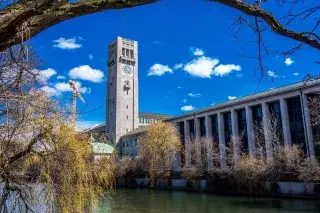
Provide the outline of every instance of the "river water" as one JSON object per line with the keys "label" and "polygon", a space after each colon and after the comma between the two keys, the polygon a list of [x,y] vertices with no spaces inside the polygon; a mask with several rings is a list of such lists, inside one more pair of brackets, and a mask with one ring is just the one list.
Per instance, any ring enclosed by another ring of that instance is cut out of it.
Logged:
{"label": "river water", "polygon": [[320,201],[292,199],[239,197],[227,196],[218,196],[208,193],[192,192],[178,191],[162,190],[140,189],[118,189],[115,193],[107,196],[100,200],[99,208],[95,210],[95,213],[162,213],[166,212],[173,213],[314,213],[320,213]]}

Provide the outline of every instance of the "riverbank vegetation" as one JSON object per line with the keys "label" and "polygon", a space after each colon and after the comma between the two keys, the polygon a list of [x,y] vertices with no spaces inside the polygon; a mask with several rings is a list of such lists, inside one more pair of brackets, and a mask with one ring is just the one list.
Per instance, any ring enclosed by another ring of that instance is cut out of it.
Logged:
{"label": "riverbank vegetation", "polygon": [[[246,134],[243,131],[238,138],[231,136],[225,145],[219,143],[217,138],[202,137],[197,139],[193,139],[185,144],[186,153],[184,157],[185,162],[181,169],[180,177],[192,182],[196,180],[207,180],[209,184],[209,190],[216,191],[228,191],[228,189],[249,194],[259,194],[263,193],[263,183],[270,182],[291,182],[318,183],[320,180],[320,166],[317,159],[306,157],[306,153],[296,144],[289,145],[289,143],[284,141],[276,117],[271,114],[271,119],[265,123],[256,123],[253,128],[253,147],[244,147]],[[141,155],[135,158],[124,158],[119,161],[121,165],[119,171],[126,171],[118,174],[117,177],[126,179],[130,178],[134,185],[134,178],[140,178],[147,173],[150,180],[149,185],[153,187],[157,179],[168,179],[172,178],[172,173],[168,171],[173,168],[164,165],[165,161],[163,157],[168,153],[164,147],[159,147],[162,142],[160,139],[166,135],[164,129],[169,128],[162,124],[161,129],[155,125],[150,126],[150,131],[145,134],[142,138],[142,144],[139,140],[139,151]],[[174,150],[183,150],[182,147],[177,145]],[[268,125],[269,130],[265,132],[264,125]],[[158,175],[162,172],[167,171],[166,175]],[[265,134],[269,135],[267,142]],[[153,147],[144,147],[146,144]],[[170,166],[173,162],[171,156]],[[164,163],[160,166],[156,163]],[[172,131],[172,135],[177,134]],[[173,140],[177,140],[176,135]],[[270,147],[268,151],[265,147]],[[223,155],[220,150],[224,150]],[[150,161],[153,157],[155,161]],[[164,169],[156,170],[163,167]],[[248,152],[252,152],[251,156]]]}
{"label": "riverbank vegetation", "polygon": [[163,178],[169,178],[173,169],[173,164],[177,152],[180,151],[181,145],[180,139],[178,135],[177,131],[175,127],[168,123],[163,122],[159,122],[148,127],[146,132],[139,139],[139,143],[138,145],[140,154],[146,164],[146,168],[148,175],[150,179],[150,186],[154,187],[156,178]]}

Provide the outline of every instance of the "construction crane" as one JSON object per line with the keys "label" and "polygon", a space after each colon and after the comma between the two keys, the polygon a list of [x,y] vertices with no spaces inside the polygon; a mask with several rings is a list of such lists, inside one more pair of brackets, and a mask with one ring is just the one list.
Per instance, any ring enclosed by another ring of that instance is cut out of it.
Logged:
{"label": "construction crane", "polygon": [[77,98],[78,96],[80,100],[84,103],[85,103],[85,101],[79,91],[74,81],[70,80],[69,83],[69,84],[71,88],[73,93],[72,96],[72,104],[71,121],[72,125],[75,126],[76,120],[76,104]]}

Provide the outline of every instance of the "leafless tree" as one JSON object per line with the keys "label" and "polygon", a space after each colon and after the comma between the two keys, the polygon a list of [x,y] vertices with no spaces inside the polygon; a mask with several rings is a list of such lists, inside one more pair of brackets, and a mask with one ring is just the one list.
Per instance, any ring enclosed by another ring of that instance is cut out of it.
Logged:
{"label": "leafless tree", "polygon": [[[239,16],[234,18],[234,22],[231,27],[235,30],[235,38],[237,38],[240,31],[248,27],[256,35],[256,39],[247,38],[247,45],[255,44],[257,51],[254,56],[241,53],[240,55],[245,57],[257,59],[258,63],[257,69],[261,75],[261,77],[265,77],[268,70],[268,68],[264,62],[264,59],[274,53],[289,56],[293,54],[305,46],[309,47],[316,50],[320,51],[320,35],[317,34],[320,23],[320,19],[319,15],[320,9],[319,1],[315,0],[208,0],[208,1],[222,4],[229,7],[233,8],[241,13]],[[270,32],[286,38],[290,39],[294,42],[289,49],[282,50],[276,49],[268,42],[270,36]],[[298,26],[301,27],[309,26],[311,28],[300,31],[294,29]]]}

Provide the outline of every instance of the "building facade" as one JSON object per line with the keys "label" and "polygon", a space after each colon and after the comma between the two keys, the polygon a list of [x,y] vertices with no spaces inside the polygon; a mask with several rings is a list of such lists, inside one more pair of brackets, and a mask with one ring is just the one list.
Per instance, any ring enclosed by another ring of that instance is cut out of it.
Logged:
{"label": "building facade", "polygon": [[138,42],[119,37],[117,37],[116,40],[111,43],[108,48],[108,61],[107,65],[108,69],[107,92],[107,103],[106,116],[107,114],[106,132],[114,138],[111,139],[115,144],[119,141],[120,137],[138,127],[138,54]]}
{"label": "building facade", "polygon": [[[221,166],[226,166],[226,147],[237,147],[231,136],[237,137],[242,136],[242,152],[246,153],[251,156],[254,156],[255,146],[254,139],[259,135],[264,140],[265,148],[265,152],[268,157],[272,157],[272,152],[271,135],[277,133],[271,131],[278,131],[284,146],[288,146],[297,145],[304,151],[305,155],[313,159],[320,157],[320,146],[319,141],[314,140],[314,136],[316,135],[318,130],[313,129],[310,120],[309,106],[308,101],[310,97],[320,92],[320,79],[312,81],[298,83],[240,98],[232,100],[201,110],[181,116],[173,117],[166,120],[176,126],[181,135],[182,141],[187,153],[188,151],[189,143],[194,138],[206,137],[215,138],[218,143]],[[271,117],[277,121],[276,129],[271,130]],[[240,150],[234,150],[234,160],[239,155]],[[257,125],[261,125],[262,133],[255,130]],[[185,162],[189,164],[192,162]]]}
{"label": "building facade", "polygon": [[[283,145],[288,146],[297,145],[304,151],[305,155],[313,159],[320,158],[320,142],[313,137],[320,132],[313,128],[310,121],[309,105],[308,103],[309,97],[319,94],[320,90],[320,79],[312,81],[298,83],[278,88],[232,100],[184,115],[167,118],[164,122],[169,122],[175,126],[180,134],[182,143],[187,156],[189,149],[189,144],[192,139],[198,139],[202,137],[214,138],[219,148],[221,167],[227,166],[226,155],[226,147],[236,147],[232,139],[241,136],[241,150],[233,151],[235,160],[239,156],[240,152],[253,156],[256,147],[254,141],[259,133],[264,141],[265,154],[270,157],[272,156],[271,135],[277,133],[272,131],[277,131],[281,138]],[[128,156],[136,156],[129,151],[134,149],[134,153],[138,153],[137,146],[139,135],[143,134],[144,129],[139,129],[128,133],[121,138],[123,151],[122,154]],[[181,157],[175,163],[175,170],[180,171],[179,165],[186,164],[193,164],[186,159],[184,163],[181,163]],[[270,124],[271,119],[276,119],[276,129],[271,130]],[[257,133],[255,129],[256,125],[261,125],[262,132]],[[135,141],[133,144],[125,141]],[[135,131],[139,134],[134,134]]]}

